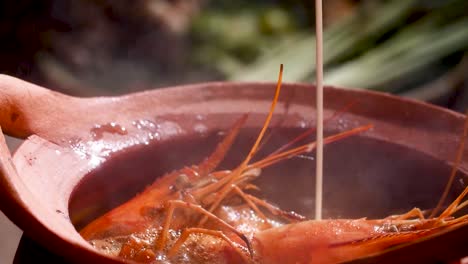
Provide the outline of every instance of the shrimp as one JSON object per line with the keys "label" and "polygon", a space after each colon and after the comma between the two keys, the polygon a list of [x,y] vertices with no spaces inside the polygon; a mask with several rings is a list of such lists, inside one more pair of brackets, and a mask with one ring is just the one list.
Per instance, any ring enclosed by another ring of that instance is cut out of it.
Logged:
{"label": "shrimp", "polygon": [[[312,220],[269,229],[256,234],[253,247],[256,253],[257,263],[339,263],[357,259],[381,252],[392,247],[425,238],[453,228],[468,224],[468,218],[466,215],[455,219],[442,217],[430,219],[419,218],[415,219],[386,219],[378,220],[354,219],[322,220],[318,221]],[[452,213],[462,208],[460,207]]]}
{"label": "shrimp", "polygon": [[[126,260],[147,263],[336,263],[369,255],[396,245],[402,244],[468,223],[468,216],[453,218],[453,214],[468,204],[462,201],[468,192],[468,187],[439,217],[426,219],[418,208],[403,215],[393,216],[379,220],[356,219],[310,220],[294,212],[287,212],[249,193],[248,190],[259,190],[252,181],[261,175],[261,169],[292,157],[312,151],[316,147],[314,142],[295,147],[290,143],[262,159],[252,162],[253,157],[257,153],[272,116],[280,93],[283,68],[281,64],[279,77],[273,101],[263,126],[253,146],[243,161],[232,170],[215,171],[225,156],[248,117],[244,115],[237,120],[224,138],[209,157],[197,166],[186,167],[162,176],[137,196],[93,221],[80,231],[83,238],[108,255]],[[329,144],[371,129],[372,125],[365,125],[324,138],[324,143]],[[291,142],[298,142],[305,135],[301,135]]]}

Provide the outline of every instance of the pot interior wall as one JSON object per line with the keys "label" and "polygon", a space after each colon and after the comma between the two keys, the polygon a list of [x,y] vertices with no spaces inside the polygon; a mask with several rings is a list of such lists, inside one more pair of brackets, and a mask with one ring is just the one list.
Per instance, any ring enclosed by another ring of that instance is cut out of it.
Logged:
{"label": "pot interior wall", "polygon": [[[403,146],[392,144],[363,136],[355,136],[329,145],[325,146],[324,216],[336,218],[382,217],[392,214],[404,212],[414,207],[429,209],[435,206],[448,179],[451,168],[447,161],[439,160]],[[139,146],[116,154],[98,168],[87,175],[72,195],[69,208],[71,220],[78,230],[93,219],[135,195],[157,178],[167,172],[186,166],[198,163],[210,154],[222,137],[221,133],[215,132],[207,134],[175,139],[146,146]],[[292,210],[313,218],[314,204],[315,161],[312,153],[305,156],[289,159],[263,170],[261,175],[255,182],[263,190],[257,194],[285,210]],[[244,129],[220,166],[225,169],[234,168],[247,154],[259,130]],[[305,130],[296,128],[276,129],[256,157],[260,158],[273,151]],[[460,191],[468,178],[465,174],[459,173],[448,199],[453,200]]]}

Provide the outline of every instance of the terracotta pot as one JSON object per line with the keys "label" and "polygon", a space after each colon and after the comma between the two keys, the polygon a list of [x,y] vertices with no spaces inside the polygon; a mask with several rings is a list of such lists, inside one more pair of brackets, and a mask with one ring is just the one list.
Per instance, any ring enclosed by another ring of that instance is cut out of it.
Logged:
{"label": "terracotta pot", "polygon": [[[7,134],[27,138],[11,159],[3,139],[0,151],[1,176],[0,180],[1,210],[28,235],[51,251],[74,262],[107,263],[116,261],[96,252],[77,232],[72,222],[79,225],[133,195],[157,176],[168,170],[199,161],[210,152],[220,138],[217,132],[226,130],[242,113],[249,112],[250,116],[240,140],[223,166],[232,166],[243,157],[261,125],[269,108],[275,85],[271,83],[207,83],[162,89],[112,98],[75,98],[56,93],[7,76],[0,76],[0,124]],[[326,159],[325,204],[326,213],[332,217],[356,217],[370,215],[377,217],[406,210],[414,206],[429,208],[434,206],[446,182],[463,126],[464,116],[442,108],[381,93],[326,87],[325,92],[325,116],[330,115],[352,102],[357,102],[347,112],[326,123],[326,132],[340,131],[372,122],[374,128],[358,137],[328,146],[325,150]],[[313,162],[298,158],[266,171],[258,182],[269,199],[287,208],[309,214],[314,210],[310,205],[313,187]],[[300,84],[284,84],[276,118],[272,123],[275,131],[265,151],[285,143],[302,130],[314,124],[314,87]],[[425,253],[418,257],[434,258],[426,248],[449,246],[453,252],[466,252],[468,230],[465,226],[440,237],[450,239],[451,243],[440,244],[436,239],[416,244],[415,252]],[[460,179],[467,180],[468,159],[464,158],[460,168]],[[406,256],[403,249],[386,257]]]}

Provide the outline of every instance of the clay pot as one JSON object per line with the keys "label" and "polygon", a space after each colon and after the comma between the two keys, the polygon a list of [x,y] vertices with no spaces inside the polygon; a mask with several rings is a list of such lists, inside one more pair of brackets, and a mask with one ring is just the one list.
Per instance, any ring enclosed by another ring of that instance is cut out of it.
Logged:
{"label": "clay pot", "polygon": [[[11,159],[3,139],[0,151],[1,176],[0,181],[1,210],[29,236],[52,252],[77,263],[112,263],[116,261],[97,252],[81,237],[74,227],[83,225],[92,218],[127,199],[164,172],[197,162],[206,157],[221,138],[219,131],[226,131],[241,114],[248,112],[250,117],[239,139],[222,166],[231,167],[244,157],[269,109],[275,85],[271,83],[207,83],[162,89],[118,97],[92,98],[73,98],[6,76],[0,76],[0,123],[4,132],[14,136],[27,138]],[[442,108],[381,93],[325,87],[325,116],[329,116],[353,102],[352,107],[338,117],[327,122],[325,126],[327,133],[346,130],[359,125],[374,124],[373,129],[356,137],[325,147],[325,213],[330,217],[379,217],[408,210],[415,206],[426,208],[434,207],[446,183],[463,127],[464,116]],[[258,183],[268,199],[288,209],[293,209],[310,216],[313,211],[311,204],[314,189],[313,162],[306,159],[294,159],[265,171]],[[306,128],[314,125],[314,87],[300,84],[284,84],[280,101],[276,111],[271,139],[262,151],[267,152],[285,143]],[[466,252],[468,228],[463,226],[456,232],[450,232],[428,242],[417,243],[410,256],[406,255],[406,248],[392,253],[384,259],[417,256],[434,260],[430,248],[437,247],[434,254],[448,248],[452,252]],[[468,159],[464,158],[460,167],[459,179],[467,180]],[[454,189],[451,198],[463,187],[459,184]],[[445,238],[450,242],[439,243]]]}

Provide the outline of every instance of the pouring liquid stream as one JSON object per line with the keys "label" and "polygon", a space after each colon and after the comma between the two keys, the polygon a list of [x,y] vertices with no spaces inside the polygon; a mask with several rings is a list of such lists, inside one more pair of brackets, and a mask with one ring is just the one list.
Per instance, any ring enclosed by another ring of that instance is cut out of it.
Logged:
{"label": "pouring liquid stream", "polygon": [[316,20],[316,121],[317,119],[316,140],[317,144],[316,151],[316,180],[315,203],[315,220],[322,220],[323,176],[323,44],[323,25],[322,4],[322,0],[315,0]]}

